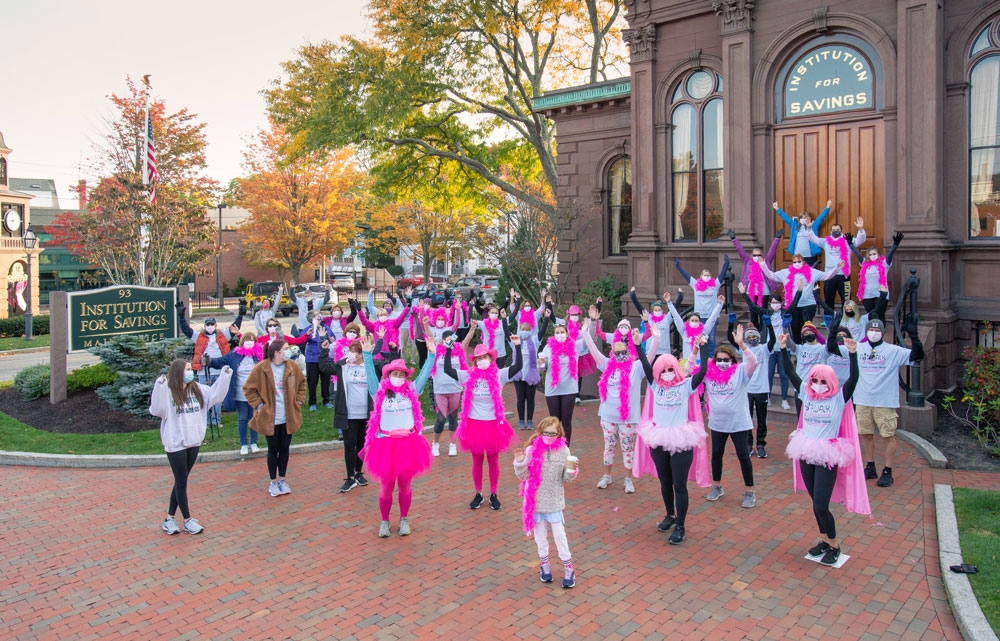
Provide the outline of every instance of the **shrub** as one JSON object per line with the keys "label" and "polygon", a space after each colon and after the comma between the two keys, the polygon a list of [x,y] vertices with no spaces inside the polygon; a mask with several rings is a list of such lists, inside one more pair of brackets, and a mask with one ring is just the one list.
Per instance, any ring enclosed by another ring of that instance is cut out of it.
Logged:
{"label": "shrub", "polygon": [[248,286],[254,282],[241,276],[237,279],[233,296],[243,296]]}
{"label": "shrub", "polygon": [[500,274],[500,270],[496,268],[485,267],[481,267],[476,269],[476,275],[499,276]]}
{"label": "shrub", "polygon": [[[5,319],[0,319],[0,337],[19,337],[25,335],[25,316],[12,316]],[[32,325],[33,335],[48,335],[50,331],[49,326],[49,315],[34,315]]]}
{"label": "shrub", "polygon": [[598,297],[603,299],[601,315],[602,327],[603,331],[614,330],[615,325],[622,319],[620,299],[628,292],[625,284],[620,282],[615,276],[606,272],[604,275],[591,281],[580,290],[576,297],[576,304],[581,307],[585,316],[589,305],[595,304]]}
{"label": "shrub", "polygon": [[168,339],[149,343],[139,337],[123,336],[91,349],[111,371],[117,372],[117,377],[113,382],[98,389],[96,393],[114,409],[128,412],[137,416],[147,416],[151,391],[156,377],[165,372],[171,361],[178,357],[190,360],[193,354],[194,343],[186,339]]}
{"label": "shrub", "polygon": [[85,365],[71,372],[67,377],[67,392],[72,393],[82,391],[93,390],[112,383],[117,379],[117,373],[103,363],[99,363],[91,365]]}
{"label": "shrub", "polygon": [[962,376],[962,392],[961,403],[965,404],[964,414],[955,405],[956,398],[952,396],[945,396],[943,405],[957,420],[970,427],[973,436],[995,456],[1000,456],[1000,349],[991,348],[969,347],[962,354],[967,360]]}
{"label": "shrub", "polygon": [[14,385],[20,392],[26,401],[31,401],[40,398],[49,394],[50,386],[50,370],[49,365],[41,364],[27,367],[19,371],[14,380]]}
{"label": "shrub", "polygon": [[385,270],[392,276],[396,278],[400,276],[404,273],[404,269],[402,265],[391,264],[385,267]]}

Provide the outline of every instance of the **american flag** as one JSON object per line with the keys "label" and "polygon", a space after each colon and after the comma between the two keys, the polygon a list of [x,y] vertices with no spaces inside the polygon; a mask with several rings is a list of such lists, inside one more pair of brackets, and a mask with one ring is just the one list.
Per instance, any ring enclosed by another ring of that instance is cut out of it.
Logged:
{"label": "american flag", "polygon": [[153,135],[153,131],[150,113],[147,108],[146,119],[145,152],[144,161],[144,169],[143,184],[148,186],[149,190],[149,203],[156,203],[156,196],[155,185],[157,177],[155,145]]}

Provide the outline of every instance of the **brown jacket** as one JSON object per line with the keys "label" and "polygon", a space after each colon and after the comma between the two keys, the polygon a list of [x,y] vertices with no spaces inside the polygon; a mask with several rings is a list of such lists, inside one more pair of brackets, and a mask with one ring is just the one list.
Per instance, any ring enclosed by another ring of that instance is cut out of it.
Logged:
{"label": "brown jacket", "polygon": [[[270,359],[265,359],[256,365],[251,372],[243,388],[248,403],[255,411],[249,423],[250,428],[266,436],[274,436],[275,401],[276,393]],[[283,379],[285,394],[286,429],[288,434],[294,434],[302,425],[302,409],[306,396],[306,380],[304,374],[296,363],[286,360]]]}

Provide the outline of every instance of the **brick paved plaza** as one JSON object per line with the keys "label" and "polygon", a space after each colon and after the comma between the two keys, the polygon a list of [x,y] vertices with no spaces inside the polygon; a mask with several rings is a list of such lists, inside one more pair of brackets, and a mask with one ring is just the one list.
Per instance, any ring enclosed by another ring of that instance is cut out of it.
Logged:
{"label": "brick paved plaza", "polygon": [[377,484],[337,494],[343,476],[341,451],[291,455],[288,478],[294,493],[277,498],[268,497],[265,460],[198,464],[190,477],[192,512],[206,528],[204,534],[167,536],[160,529],[172,480],[168,467],[97,470],[10,467],[5,469],[0,601],[0,638],[73,640],[80,639],[549,639],[553,638],[726,640],[961,639],[943,590],[938,563],[933,498],[933,482],[1000,489],[998,475],[933,470],[907,445],[901,444],[895,485],[888,490],[869,485],[873,517],[847,516],[839,505],[834,510],[845,553],[851,557],[842,569],[829,569],[802,557],[817,537],[808,496],[791,494],[791,464],[782,454],[791,415],[777,417],[768,460],[754,460],[758,502],[753,510],[740,509],[741,483],[735,454],[727,454],[723,482],[729,491],[717,504],[704,502],[705,491],[694,487],[685,544],[671,547],[655,526],[664,513],[655,480],[643,478],[632,496],[623,493],[620,461],[608,490],[596,489],[602,444],[595,403],[577,406],[574,451],[581,459],[581,480],[567,486],[567,529],[577,574],[577,588],[565,591],[558,583],[539,583],[535,545],[520,532],[520,504],[509,455],[503,458],[500,494],[504,509],[470,511],[469,455],[438,458],[430,474],[414,482],[411,537],[396,536],[398,516],[394,506],[392,538],[378,539]]}

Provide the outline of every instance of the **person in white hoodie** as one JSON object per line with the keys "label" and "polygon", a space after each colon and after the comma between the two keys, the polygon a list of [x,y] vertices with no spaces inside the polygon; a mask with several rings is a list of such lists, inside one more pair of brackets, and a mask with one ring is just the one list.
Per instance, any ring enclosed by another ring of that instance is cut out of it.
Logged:
{"label": "person in white hoodie", "polygon": [[180,531],[175,520],[176,510],[180,508],[184,521],[183,530],[190,534],[199,534],[204,528],[190,514],[187,493],[187,479],[197,459],[200,445],[205,438],[208,410],[222,402],[228,392],[233,371],[229,366],[223,367],[219,376],[210,387],[195,381],[195,375],[190,362],[176,358],[169,367],[167,374],[158,377],[152,390],[149,414],[161,418],[160,435],[174,478],[174,484],[170,494],[168,512],[161,528],[168,534],[176,534]]}

